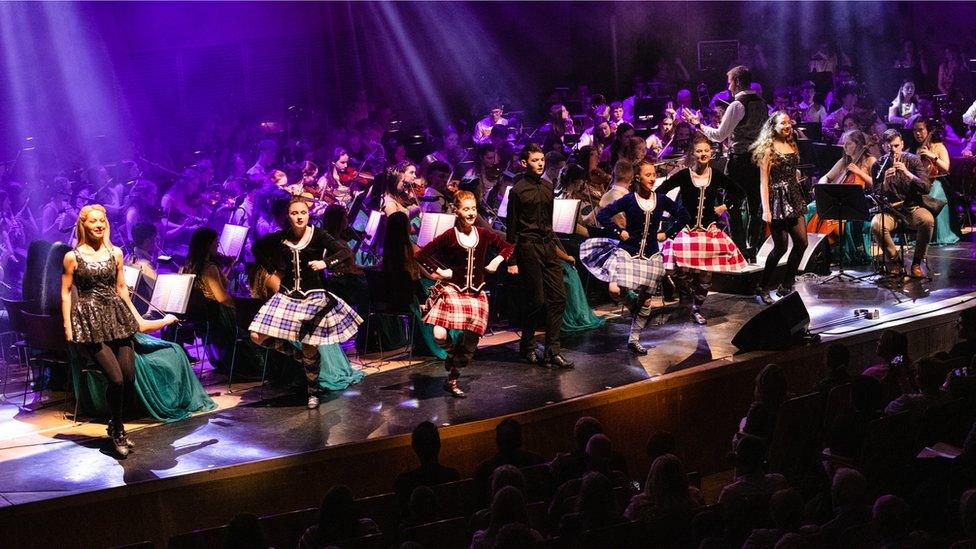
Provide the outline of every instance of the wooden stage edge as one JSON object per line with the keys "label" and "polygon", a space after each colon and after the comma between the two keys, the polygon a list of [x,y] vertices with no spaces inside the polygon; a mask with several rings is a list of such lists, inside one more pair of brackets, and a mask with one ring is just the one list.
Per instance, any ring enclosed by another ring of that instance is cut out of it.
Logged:
{"label": "wooden stage edge", "polygon": [[[547,457],[570,448],[572,428],[578,418],[587,414],[600,420],[616,449],[628,456],[631,476],[643,479],[649,466],[643,447],[653,432],[668,431],[677,436],[678,450],[688,469],[707,475],[727,470],[731,438],[752,400],[754,377],[767,363],[780,363],[788,374],[790,391],[798,395],[810,390],[824,374],[823,357],[830,342],[842,341],[850,347],[852,364],[869,364],[875,357],[875,345],[882,329],[894,328],[906,334],[915,358],[950,347],[956,341],[954,324],[958,311],[969,306],[973,294],[948,300],[946,306],[917,318],[884,322],[863,331],[780,352],[752,352],[719,359],[691,368],[520,413],[441,428],[443,463],[459,469],[464,477],[471,476],[478,462],[494,453],[494,427],[505,417],[516,417],[522,424],[526,447]],[[163,548],[170,535],[226,524],[237,512],[251,512],[258,516],[317,506],[326,490],[337,484],[347,484],[359,498],[390,491],[397,474],[416,466],[408,435],[397,435],[331,447],[292,456],[281,457],[30,503],[0,508],[0,537],[8,547],[60,546],[83,547],[110,546],[149,540]]]}

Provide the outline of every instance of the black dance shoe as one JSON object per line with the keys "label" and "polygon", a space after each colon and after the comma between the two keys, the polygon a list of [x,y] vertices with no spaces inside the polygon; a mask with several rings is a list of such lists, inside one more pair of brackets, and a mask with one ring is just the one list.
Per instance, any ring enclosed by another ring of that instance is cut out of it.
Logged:
{"label": "black dance shoe", "polygon": [[466,393],[460,388],[458,383],[458,379],[454,378],[445,380],[443,387],[445,391],[453,397],[458,398],[466,398]]}
{"label": "black dance shoe", "polygon": [[525,362],[529,364],[534,365],[542,364],[543,362],[538,350],[533,347],[527,350],[519,352],[519,357]]}
{"label": "black dance shoe", "polygon": [[774,303],[774,301],[770,294],[769,290],[763,287],[756,288],[756,296],[763,304],[770,305]]}
{"label": "black dance shoe", "polygon": [[129,438],[127,433],[124,428],[123,424],[120,428],[120,434],[124,441],[127,447],[131,450],[135,448],[135,443]]}
{"label": "black dance shoe", "polygon": [[550,353],[546,352],[546,365],[559,369],[571,369],[575,366],[574,362],[568,360],[558,353]]}
{"label": "black dance shoe", "polygon": [[784,297],[795,291],[794,285],[785,286],[787,285],[782,285],[777,288],[776,292],[779,297]]}
{"label": "black dance shoe", "polygon": [[115,423],[110,421],[107,428],[107,432],[114,455],[117,459],[126,459],[130,450],[127,444],[121,428],[115,425]]}
{"label": "black dance shoe", "polygon": [[628,342],[627,349],[636,355],[643,356],[648,354],[648,349],[642,345],[639,341],[631,341],[633,342]]}

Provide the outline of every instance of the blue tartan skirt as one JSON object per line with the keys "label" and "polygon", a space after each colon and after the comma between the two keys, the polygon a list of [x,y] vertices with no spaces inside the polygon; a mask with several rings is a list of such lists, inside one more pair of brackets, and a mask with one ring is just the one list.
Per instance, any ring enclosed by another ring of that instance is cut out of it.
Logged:
{"label": "blue tartan skirt", "polygon": [[646,259],[634,257],[621,248],[618,241],[605,238],[592,238],[583,242],[580,247],[580,258],[585,267],[598,279],[605,282],[616,282],[618,286],[636,291],[656,291],[665,272],[662,256],[659,252]]}
{"label": "blue tartan skirt", "polygon": [[310,292],[304,299],[298,299],[276,292],[261,308],[249,326],[249,331],[268,336],[315,346],[341,343],[353,337],[363,319],[344,301],[326,290]]}

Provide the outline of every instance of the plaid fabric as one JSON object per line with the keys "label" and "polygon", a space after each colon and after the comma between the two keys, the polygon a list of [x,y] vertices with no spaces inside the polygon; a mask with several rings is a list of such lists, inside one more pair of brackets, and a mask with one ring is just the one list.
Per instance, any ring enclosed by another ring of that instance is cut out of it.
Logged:
{"label": "plaid fabric", "polygon": [[622,249],[618,249],[609,263],[614,275],[614,279],[620,287],[630,289],[636,292],[647,291],[652,292],[656,291],[661,280],[665,273],[665,270],[661,254],[657,253],[646,259],[635,258]]}
{"label": "plaid fabric", "polygon": [[314,346],[344,342],[355,335],[362,320],[354,310],[341,299],[325,291],[311,293],[304,299],[296,299],[277,292],[261,308],[249,327],[249,331],[281,339],[295,341]]}
{"label": "plaid fabric", "polygon": [[437,284],[430,289],[430,295],[422,309],[425,314],[424,319],[425,323],[449,329],[466,330],[482,336],[485,332],[488,322],[488,303],[486,295],[482,292],[461,292],[453,286],[448,284]]}
{"label": "plaid fabric", "polygon": [[601,238],[592,238],[583,242],[580,247],[580,258],[585,267],[598,279],[605,282],[615,281],[620,287],[636,291],[647,290],[652,291],[656,290],[665,271],[661,253],[657,253],[647,259],[637,259],[619,247],[619,242],[613,239]]}
{"label": "plaid fabric", "polygon": [[691,231],[687,228],[681,231],[673,240],[663,243],[662,250],[665,268],[671,270],[677,267],[714,272],[739,272],[748,266],[744,257],[726,233],[718,229],[715,225],[711,225],[706,231]]}

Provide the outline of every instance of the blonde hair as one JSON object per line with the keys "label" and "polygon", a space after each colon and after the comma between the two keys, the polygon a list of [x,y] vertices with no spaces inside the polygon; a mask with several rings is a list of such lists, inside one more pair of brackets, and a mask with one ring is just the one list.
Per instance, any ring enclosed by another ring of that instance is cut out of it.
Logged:
{"label": "blonde hair", "polygon": [[86,243],[94,249],[95,247],[92,243],[88,242],[87,235],[84,225],[85,222],[92,211],[98,211],[105,215],[105,224],[106,228],[102,240],[102,245],[111,250],[115,248],[110,239],[110,226],[105,207],[99,204],[90,204],[85,206],[80,211],[76,223],[76,247]]}
{"label": "blonde hair", "polygon": [[457,192],[456,192],[453,198],[453,204],[455,208],[460,209],[461,205],[464,200],[477,200],[474,194],[469,191],[462,190]]}
{"label": "blonde hair", "polygon": [[[765,121],[755,142],[751,145],[752,159],[755,164],[759,165],[766,153],[773,149],[773,143],[776,137],[776,126],[777,122],[781,117],[788,116],[786,112],[782,111],[776,111]],[[785,140],[796,152],[797,146],[795,138],[795,134],[791,133]]]}

